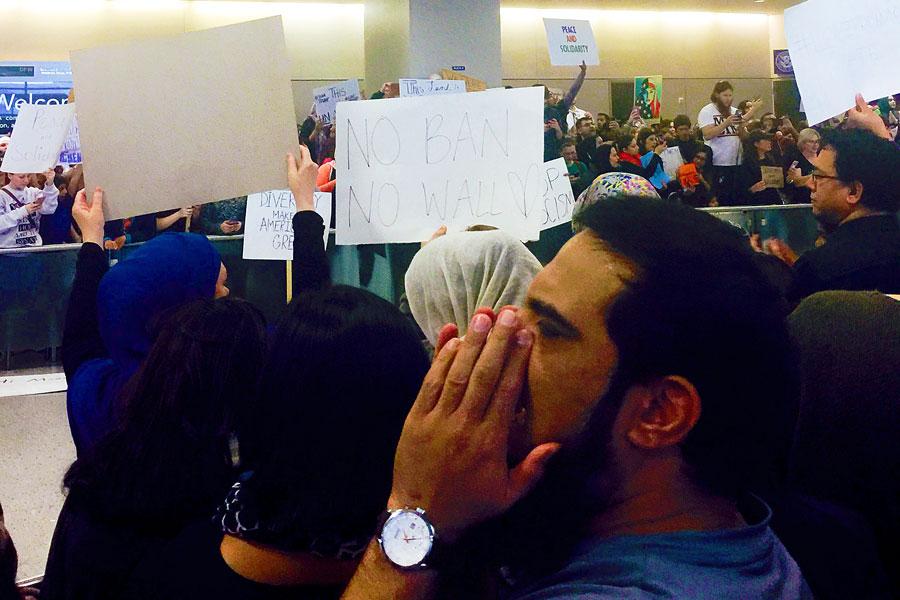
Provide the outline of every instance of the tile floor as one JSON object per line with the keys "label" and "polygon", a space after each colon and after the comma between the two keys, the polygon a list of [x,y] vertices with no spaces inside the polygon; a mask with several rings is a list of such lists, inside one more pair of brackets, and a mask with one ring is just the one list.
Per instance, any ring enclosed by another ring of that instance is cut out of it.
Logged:
{"label": "tile floor", "polygon": [[[6,525],[18,550],[19,558],[18,580],[33,578],[43,573],[48,549],[58,514],[64,499],[61,488],[63,474],[76,456],[69,432],[64,392],[32,396],[0,397],[0,500],[4,509]],[[20,369],[6,374],[23,375],[37,372],[46,373],[59,369]]]}

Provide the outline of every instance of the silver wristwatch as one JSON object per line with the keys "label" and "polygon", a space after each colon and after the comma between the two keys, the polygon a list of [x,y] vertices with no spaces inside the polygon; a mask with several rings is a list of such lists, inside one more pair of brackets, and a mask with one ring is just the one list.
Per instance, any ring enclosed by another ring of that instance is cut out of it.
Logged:
{"label": "silver wristwatch", "polygon": [[414,509],[404,508],[387,512],[378,537],[378,541],[385,556],[395,566],[402,569],[423,569],[432,566],[432,562],[436,536],[434,527],[428,519],[424,510],[419,508]]}

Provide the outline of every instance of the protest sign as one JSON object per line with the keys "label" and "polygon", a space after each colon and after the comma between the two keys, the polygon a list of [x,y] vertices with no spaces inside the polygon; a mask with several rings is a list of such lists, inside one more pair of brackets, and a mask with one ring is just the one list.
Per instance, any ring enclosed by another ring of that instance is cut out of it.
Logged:
{"label": "protest sign", "polygon": [[773,166],[766,166],[761,166],[762,180],[765,182],[766,188],[780,189],[784,189],[784,173],[781,167]]}
{"label": "protest sign", "polygon": [[82,157],[77,119],[77,114],[73,117],[72,124],[64,142],[59,157],[59,163],[66,165],[72,165],[82,163]]}
{"label": "protest sign", "polygon": [[[274,190],[249,195],[247,199],[247,208],[245,220],[243,254],[243,259],[274,260],[293,260],[293,246],[294,236],[292,222],[296,209],[295,200],[290,190]],[[332,208],[331,194],[315,192],[315,210],[322,217],[325,224],[324,245],[327,247]]]}
{"label": "protest sign", "polygon": [[47,393],[67,391],[67,381],[64,373],[50,373],[44,374],[9,376],[0,376],[0,397],[7,397],[29,395],[35,395]]}
{"label": "protest sign", "polygon": [[646,123],[660,123],[662,92],[662,76],[646,76],[644,77],[636,77],[634,81],[634,105],[639,111],[641,119]]}
{"label": "protest sign", "polygon": [[661,154],[660,157],[662,161],[664,170],[671,179],[676,179],[678,170],[684,163],[684,162],[679,146],[667,147]]}
{"label": "protest sign", "polygon": [[351,79],[338,84],[316,88],[313,91],[314,96],[316,113],[323,124],[333,124],[335,116],[335,108],[337,103],[345,101],[354,101],[360,99],[360,91],[357,79]]}
{"label": "protest sign", "polygon": [[465,82],[466,92],[486,91],[487,85],[485,81],[472,77],[447,69],[442,69],[439,74],[443,80],[457,80]]}
{"label": "protest sign", "polygon": [[344,103],[337,106],[336,170],[336,242],[343,245],[419,241],[426,239],[442,224],[453,230],[476,224],[494,225],[522,239],[536,239],[541,219],[543,152],[543,89],[533,87],[510,90],[491,90],[480,93]]}
{"label": "protest sign", "polygon": [[78,96],[78,121],[87,189],[100,185],[106,190],[106,219],[115,219],[247,195],[256,191],[287,187],[285,155],[297,147],[297,132],[289,68],[281,16],[175,36],[127,43],[71,52],[73,73]]}
{"label": "protest sign", "polygon": [[63,144],[71,127],[75,108],[73,104],[50,105],[39,105],[27,104],[20,108],[6,153],[0,166],[0,171],[8,173],[35,173],[44,172],[57,165]]}
{"label": "protest sign", "polygon": [[466,93],[466,86],[464,81],[458,80],[406,79],[399,79],[399,93],[400,97],[407,97],[437,95],[460,93]]}
{"label": "protest sign", "polygon": [[582,61],[589,65],[599,65],[599,54],[591,26],[589,21],[584,20],[554,19],[544,18],[544,23],[551,65],[558,66],[566,66],[581,65]]}
{"label": "protest sign", "polygon": [[784,22],[791,62],[809,123],[818,124],[853,107],[856,93],[861,93],[871,101],[900,91],[900,62],[896,58],[897,25],[900,21],[900,3],[880,0],[856,0],[849,12],[846,0],[808,0],[800,5],[785,9]]}
{"label": "protest sign", "polygon": [[575,200],[570,180],[567,176],[568,171],[564,158],[560,158],[544,163],[542,173],[543,200],[542,213],[542,220],[539,227],[540,231],[571,221]]}

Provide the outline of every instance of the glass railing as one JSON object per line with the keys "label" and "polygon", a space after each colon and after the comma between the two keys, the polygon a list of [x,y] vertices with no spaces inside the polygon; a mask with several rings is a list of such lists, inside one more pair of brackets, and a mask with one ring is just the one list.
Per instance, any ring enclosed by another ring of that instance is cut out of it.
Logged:
{"label": "glass railing", "polygon": [[[4,369],[10,352],[55,348],[61,345],[63,321],[80,244],[67,244],[25,249],[0,250],[0,351],[4,358],[0,369]],[[333,283],[365,288],[395,304],[403,291],[403,278],[420,244],[336,246],[332,231],[327,252]],[[243,236],[214,236],[209,239],[219,251],[229,273],[228,284],[234,295],[251,301],[261,309],[270,321],[275,321],[286,303],[287,295],[286,263],[278,261],[242,260]],[[809,205],[759,207],[730,207],[701,209],[740,228],[747,234],[759,233],[763,238],[780,237],[799,253],[812,248],[817,236],[817,227]],[[527,244],[542,263],[548,262],[572,235],[569,223],[542,232],[540,241]],[[140,244],[134,244],[109,252],[110,262],[125,259]]]}

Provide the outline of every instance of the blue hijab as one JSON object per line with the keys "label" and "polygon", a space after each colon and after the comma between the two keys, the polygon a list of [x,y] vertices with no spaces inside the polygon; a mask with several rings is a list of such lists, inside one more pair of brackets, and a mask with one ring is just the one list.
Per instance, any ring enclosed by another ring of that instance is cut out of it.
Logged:
{"label": "blue hijab", "polygon": [[125,383],[140,367],[152,344],[150,328],[157,317],[164,312],[197,299],[213,297],[221,263],[220,255],[206,237],[197,234],[167,233],[151,240],[109,270],[100,282],[97,299],[98,322],[101,336],[107,351],[107,357],[90,360],[80,367],[69,384],[67,405],[70,427],[78,454],[90,447],[112,427],[114,401]]}

